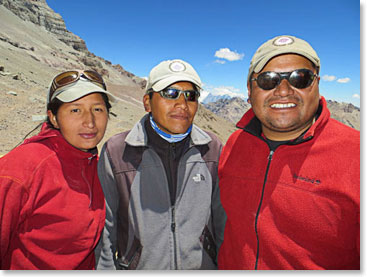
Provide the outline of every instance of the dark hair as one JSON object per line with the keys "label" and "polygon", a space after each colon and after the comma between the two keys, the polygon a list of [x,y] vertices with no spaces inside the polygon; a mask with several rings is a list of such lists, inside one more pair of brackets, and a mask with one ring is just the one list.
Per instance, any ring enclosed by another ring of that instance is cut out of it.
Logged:
{"label": "dark hair", "polygon": [[152,90],[148,92],[149,98],[152,99],[154,91]]}
{"label": "dark hair", "polygon": [[[47,110],[49,110],[53,113],[51,114],[57,115],[57,113],[62,104],[64,104],[65,103],[56,98],[54,98],[54,100],[47,105]],[[108,115],[110,112],[111,105],[106,94],[104,93],[100,93],[105,103],[107,110]],[[52,125],[48,116],[47,119],[47,123],[52,126]]]}

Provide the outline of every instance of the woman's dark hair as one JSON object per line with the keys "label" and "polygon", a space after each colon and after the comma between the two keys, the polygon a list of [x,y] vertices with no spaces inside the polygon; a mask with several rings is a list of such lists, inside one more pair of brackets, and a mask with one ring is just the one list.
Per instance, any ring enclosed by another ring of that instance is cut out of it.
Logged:
{"label": "woman's dark hair", "polygon": [[[49,110],[53,113],[51,114],[57,115],[57,113],[62,104],[64,104],[65,103],[56,98],[54,98],[54,100],[47,105],[47,110]],[[100,93],[105,103],[107,110],[108,115],[110,112],[111,105],[106,94],[104,93]],[[47,119],[47,123],[52,126],[52,125],[48,116]]]}

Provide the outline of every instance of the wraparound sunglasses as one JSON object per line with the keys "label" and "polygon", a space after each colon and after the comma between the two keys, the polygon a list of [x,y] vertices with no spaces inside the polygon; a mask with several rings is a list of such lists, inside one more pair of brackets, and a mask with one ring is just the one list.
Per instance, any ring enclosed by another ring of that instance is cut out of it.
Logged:
{"label": "wraparound sunglasses", "polygon": [[299,69],[289,72],[274,72],[270,71],[264,72],[260,74],[255,78],[251,79],[251,81],[256,81],[259,87],[264,90],[271,90],[278,86],[283,79],[285,79],[294,87],[299,89],[303,89],[309,87],[318,75],[313,73],[310,69]]}
{"label": "wraparound sunglasses", "polygon": [[196,90],[181,90],[174,88],[169,87],[159,91],[159,92],[162,97],[166,99],[168,99],[175,100],[179,98],[181,94],[183,94],[186,100],[189,101],[194,102],[198,101],[199,95],[200,97],[200,92]]}

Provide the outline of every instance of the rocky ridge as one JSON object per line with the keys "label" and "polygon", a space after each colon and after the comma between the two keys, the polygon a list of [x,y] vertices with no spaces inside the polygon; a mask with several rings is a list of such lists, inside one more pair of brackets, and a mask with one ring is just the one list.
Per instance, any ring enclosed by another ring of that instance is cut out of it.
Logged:
{"label": "rocky ridge", "polygon": [[[130,129],[145,113],[142,103],[143,91],[146,81],[130,72],[126,71],[121,65],[112,63],[88,51],[86,44],[83,40],[66,29],[63,19],[48,6],[45,0],[0,0],[0,106],[0,155],[4,154],[9,151],[24,138],[24,136],[38,124],[40,117],[45,115],[47,89],[52,77],[61,71],[75,69],[93,69],[102,74],[107,84],[107,89],[121,100],[111,108],[117,117],[111,116],[105,136],[99,147],[110,137],[116,133]],[[194,122],[204,129],[213,131],[224,142],[236,127],[231,123],[201,106]],[[30,136],[39,131],[37,129]]]}
{"label": "rocky ridge", "polygon": [[[231,122],[235,124],[240,120],[242,116],[251,106],[247,102],[240,98],[237,97],[229,99],[221,99],[215,102],[212,102],[204,105],[207,109],[211,111],[220,117],[224,118]],[[327,100],[327,105],[330,111],[331,117],[341,122],[350,127],[360,130],[360,108],[357,107],[349,103],[341,103],[331,100]]]}

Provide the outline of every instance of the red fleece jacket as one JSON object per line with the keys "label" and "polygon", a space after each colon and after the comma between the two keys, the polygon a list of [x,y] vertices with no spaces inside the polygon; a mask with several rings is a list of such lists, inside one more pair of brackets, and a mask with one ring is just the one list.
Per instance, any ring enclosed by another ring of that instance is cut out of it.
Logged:
{"label": "red fleece jacket", "polygon": [[0,159],[0,269],[94,269],[95,265],[94,250],[104,226],[105,214],[105,205],[103,193],[97,175],[97,155],[81,151],[68,144],[62,136],[59,131],[49,128],[44,124],[40,134],[29,139]]}
{"label": "red fleece jacket", "polygon": [[224,235],[224,241],[219,251],[218,264],[220,269],[360,269],[360,141],[359,132],[331,118],[324,97],[320,102],[323,110],[315,123],[302,137],[286,145],[279,146],[272,155],[267,144],[261,136],[261,124],[250,109],[239,122],[237,126],[244,129],[236,131],[229,139],[222,152],[219,165],[220,191],[222,204],[227,214],[227,220]]}

